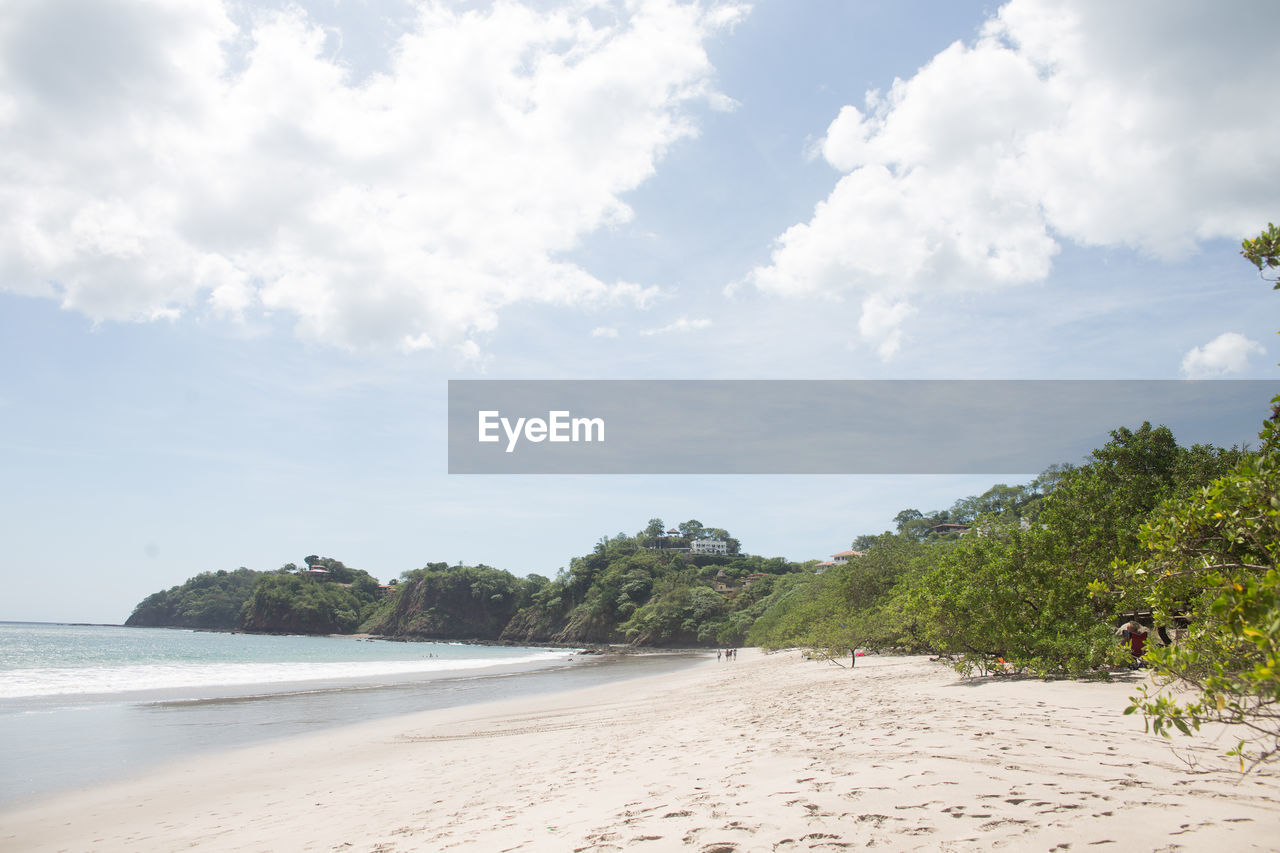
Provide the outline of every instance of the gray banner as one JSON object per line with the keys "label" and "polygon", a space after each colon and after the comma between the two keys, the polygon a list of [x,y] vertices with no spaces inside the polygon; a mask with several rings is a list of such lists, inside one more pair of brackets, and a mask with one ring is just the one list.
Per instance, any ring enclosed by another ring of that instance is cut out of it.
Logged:
{"label": "gray banner", "polygon": [[1120,426],[1136,429],[1145,421],[1170,427],[1181,444],[1204,443],[1229,446],[1254,442],[1280,381],[854,380],[775,381],[525,380],[453,380],[449,382],[449,473],[454,474],[1035,474],[1056,463],[1078,463]]}

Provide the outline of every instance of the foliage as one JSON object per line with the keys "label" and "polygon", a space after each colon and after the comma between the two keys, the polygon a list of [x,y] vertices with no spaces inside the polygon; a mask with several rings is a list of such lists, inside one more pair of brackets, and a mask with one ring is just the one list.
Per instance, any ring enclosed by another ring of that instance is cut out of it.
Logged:
{"label": "foliage", "polygon": [[[1146,659],[1157,673],[1157,690],[1142,689],[1126,712],[1142,711],[1151,730],[1167,737],[1171,728],[1189,735],[1207,721],[1237,724],[1247,733],[1229,754],[1239,757],[1241,768],[1280,757],[1280,571],[1280,426],[1274,418],[1263,425],[1261,450],[1242,458],[1233,471],[1207,485],[1196,495],[1171,505],[1141,530],[1146,555],[1126,566],[1126,583],[1143,594],[1158,624],[1184,626],[1173,645],[1149,649]],[[1171,695],[1169,687],[1192,687],[1194,696],[1184,699]]]}
{"label": "foliage", "polygon": [[919,649],[922,638],[917,620],[905,608],[909,591],[951,545],[944,542],[932,546],[907,536],[887,533],[862,539],[863,553],[806,581],[780,588],[772,595],[748,635],[749,643],[771,648],[801,645],[823,649],[834,656],[858,647]]}
{"label": "foliage", "polygon": [[[735,554],[737,543],[723,528],[708,527],[693,519],[678,526],[682,536],[667,537],[661,519],[653,518],[639,534],[602,538],[591,553],[572,558],[567,569],[535,592],[502,632],[501,639],[520,642],[630,642],[648,645],[739,645],[762,609],[761,600],[772,592],[777,577],[802,570],[800,566],[781,559]],[[690,538],[715,538],[729,543],[730,555],[695,555],[683,550]]]}
{"label": "foliage", "polygon": [[172,588],[151,594],[139,603],[125,622],[126,626],[159,627],[175,627],[205,629],[235,629],[242,606],[252,593],[255,585],[262,573],[242,567],[233,571],[203,572]]}
{"label": "foliage", "polygon": [[375,609],[383,597],[377,580],[362,570],[349,568],[338,560],[310,555],[304,561],[307,566],[326,569],[327,574],[316,577],[303,574],[293,562],[272,573],[241,568],[234,571],[205,572],[176,587],[150,595],[139,604],[125,624],[132,626],[179,627],[229,630],[234,629],[271,633],[352,633]]}
{"label": "foliage", "polygon": [[1003,668],[1040,675],[1083,675],[1124,661],[1112,632],[1117,616],[1133,605],[1132,596],[1097,594],[1115,588],[1115,563],[1139,554],[1138,526],[1165,500],[1191,492],[1225,471],[1240,457],[1240,452],[1199,446],[1181,448],[1167,428],[1144,424],[1136,430],[1117,428],[1106,445],[1092,452],[1088,464],[1058,472],[1052,490],[1037,501],[1035,524],[1012,524],[998,516],[978,516],[977,535],[967,536],[913,592],[911,610],[925,626],[924,634],[936,650],[959,656],[958,667],[962,672],[985,671],[994,661],[1003,661]]}
{"label": "foliage", "polygon": [[[304,561],[308,569],[323,569],[328,572],[327,581],[337,583],[353,583],[362,578],[371,578],[365,571],[348,567],[340,561],[332,558],[312,555],[307,557]],[[290,567],[294,564],[289,564],[286,568]]]}
{"label": "foliage", "polygon": [[909,610],[921,622],[925,639],[935,650],[958,656],[957,669],[966,674],[988,671],[999,662],[1016,671],[1049,674],[1080,675],[1115,661],[1111,632],[1105,614],[1097,613],[1090,604],[1087,586],[1069,565],[1057,564],[1043,544],[1043,529],[1024,531],[1015,528],[1003,536],[968,537],[913,589]]}
{"label": "foliage", "polygon": [[321,578],[285,571],[261,576],[241,610],[238,627],[247,631],[271,633],[333,634],[354,633],[381,601],[381,591],[377,580],[364,571],[347,567],[339,561],[326,558],[314,558],[318,562],[309,562],[310,566],[326,568],[330,574]]}
{"label": "foliage", "polygon": [[895,516],[896,533],[857,536],[853,547],[862,553],[822,574],[806,575],[794,582],[775,586],[746,635],[749,642],[766,647],[809,646],[837,655],[856,647],[937,651],[955,658],[961,672],[1013,671],[1049,675],[1077,675],[1099,672],[1126,659],[1113,634],[1114,619],[1137,599],[1117,586],[1115,562],[1141,552],[1137,529],[1163,501],[1190,493],[1231,468],[1241,452],[1201,446],[1179,447],[1169,429],[1144,424],[1135,430],[1122,427],[1081,466],[1054,466],[1026,485],[997,484],[980,495],[958,499],[950,509],[928,513],[908,508]]}
{"label": "foliage", "polygon": [[661,518],[652,518],[645,527],[632,538],[621,532],[613,541],[632,541],[637,547],[673,550],[688,550],[694,541],[700,539],[708,539],[726,542],[728,555],[736,555],[740,553],[740,542],[725,529],[705,526],[697,520],[691,520],[681,523],[669,534]]}
{"label": "foliage", "polygon": [[[1272,399],[1272,414],[1260,433],[1261,449],[1240,459],[1234,470],[1207,485],[1201,492],[1169,506],[1141,530],[1146,553],[1124,566],[1123,586],[1144,598],[1157,623],[1177,628],[1176,643],[1147,651],[1146,658],[1156,671],[1156,690],[1142,688],[1125,713],[1143,712],[1148,728],[1168,738],[1171,728],[1190,735],[1209,721],[1235,725],[1246,734],[1228,754],[1238,757],[1242,771],[1280,756],[1280,674],[1277,668],[1280,620],[1280,396]],[[1241,253],[1268,281],[1267,270],[1280,267],[1280,230],[1271,222],[1256,238],[1243,239]],[[1188,699],[1170,694],[1174,687],[1193,693]]]}
{"label": "foliage", "polygon": [[746,643],[768,649],[786,648],[811,645],[811,627],[831,615],[826,589],[830,582],[828,575],[806,573],[787,578],[775,585],[773,591],[762,603],[762,611],[752,625],[746,636]]}
{"label": "foliage", "polygon": [[497,639],[516,612],[530,602],[537,590],[548,583],[547,579],[534,576],[521,581],[509,572],[486,566],[449,566],[443,563],[430,563],[426,567],[404,573],[393,597],[370,616],[361,629],[366,632],[389,636],[492,640]]}
{"label": "foliage", "polygon": [[[1006,521],[1032,520],[1037,516],[1041,500],[1051,491],[1069,466],[1054,466],[1029,484],[1017,485],[996,484],[981,495],[965,497],[956,501],[950,509],[925,514],[916,509],[903,510],[894,517],[897,534],[920,542],[944,539],[957,540],[963,531],[941,525],[973,525],[978,519],[999,517]],[[852,545],[855,550],[865,550],[869,543],[863,536]]]}
{"label": "foliage", "polygon": [[692,570],[665,575],[660,581],[654,595],[636,610],[621,628],[628,639],[639,644],[654,645],[660,644],[709,645],[717,643],[717,626],[728,607],[726,597],[707,586],[697,583],[697,572]]}
{"label": "foliage", "polygon": [[1266,279],[1266,270],[1280,268],[1280,231],[1273,223],[1269,223],[1268,228],[1252,239],[1247,238],[1242,241],[1242,249],[1241,254],[1255,266],[1264,279],[1275,282],[1273,289],[1280,289],[1280,279]]}

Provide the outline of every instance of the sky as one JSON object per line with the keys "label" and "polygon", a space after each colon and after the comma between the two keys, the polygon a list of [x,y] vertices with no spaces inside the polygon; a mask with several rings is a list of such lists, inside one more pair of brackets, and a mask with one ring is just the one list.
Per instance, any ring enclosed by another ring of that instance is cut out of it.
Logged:
{"label": "sky", "polygon": [[828,557],[908,508],[940,510],[1009,476],[448,475],[446,386],[449,379],[1277,379],[1277,295],[1238,254],[1240,241],[1280,217],[1280,112],[1269,108],[1280,56],[1256,26],[1274,11],[1266,0],[924,2],[920,0],[532,0],[499,2],[136,0],[7,0],[0,17],[0,620],[122,622],[144,596],[208,569],[272,569],[317,553],[388,579],[432,561],[463,562],[551,576],[603,537],[691,519],[730,530],[748,552],[799,560]]}

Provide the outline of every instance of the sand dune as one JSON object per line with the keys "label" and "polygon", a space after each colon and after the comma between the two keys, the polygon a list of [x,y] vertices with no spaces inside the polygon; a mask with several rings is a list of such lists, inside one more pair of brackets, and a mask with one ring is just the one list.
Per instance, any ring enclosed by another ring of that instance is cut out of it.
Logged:
{"label": "sand dune", "polygon": [[867,657],[853,670],[803,660],[794,652],[768,655],[744,649],[738,662],[708,660],[684,672],[582,691],[411,716],[229,752],[116,785],[58,797],[0,815],[0,848],[7,850],[486,851],[800,851],[873,847],[888,850],[1280,850],[1280,778],[1271,770],[1242,779],[1216,757],[1226,746],[1207,738],[1168,744],[1143,733],[1141,720],[1120,715],[1133,685],[959,680],[951,670],[922,658]]}

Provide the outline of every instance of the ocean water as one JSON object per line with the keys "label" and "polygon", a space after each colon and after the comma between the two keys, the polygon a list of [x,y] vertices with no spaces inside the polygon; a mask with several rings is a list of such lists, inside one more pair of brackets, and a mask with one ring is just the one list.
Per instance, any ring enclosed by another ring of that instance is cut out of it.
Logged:
{"label": "ocean water", "polygon": [[567,689],[669,671],[696,662],[700,656],[685,654],[627,656],[621,659],[577,656],[569,649],[492,646],[441,642],[407,643],[328,637],[274,636],[157,629],[0,622],[0,805],[112,780],[202,753],[383,717]]}
{"label": "ocean water", "polygon": [[88,697],[99,695],[144,694],[152,698],[192,699],[260,692],[280,692],[280,684],[423,677],[503,666],[538,667],[564,663],[573,650],[524,648],[452,643],[404,643],[333,637],[279,636],[158,629],[28,623],[0,623],[0,704],[7,700]]}

